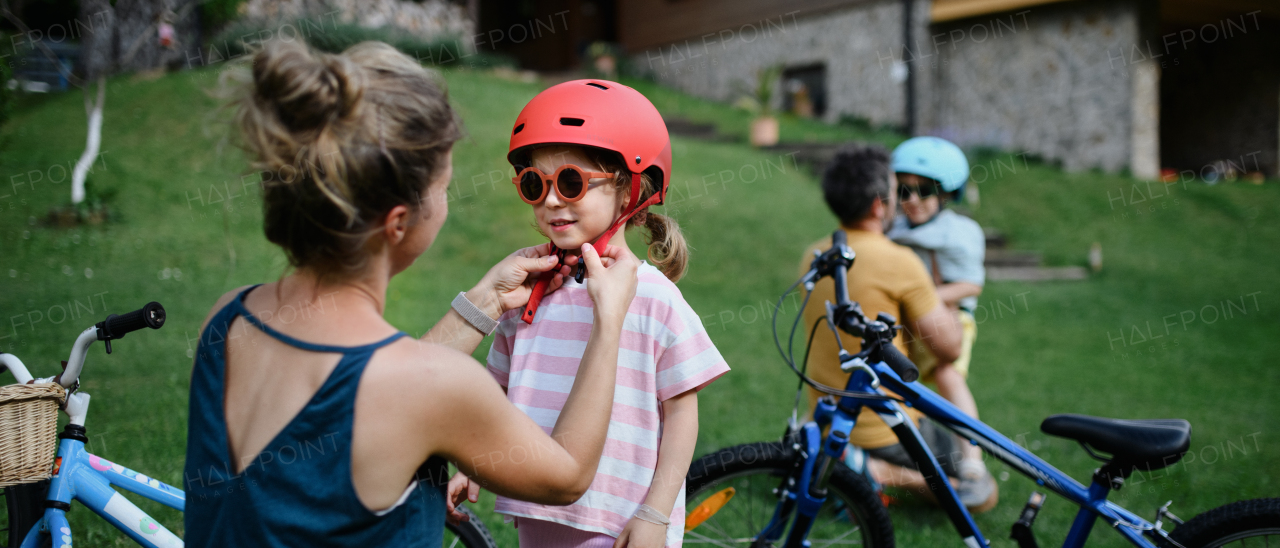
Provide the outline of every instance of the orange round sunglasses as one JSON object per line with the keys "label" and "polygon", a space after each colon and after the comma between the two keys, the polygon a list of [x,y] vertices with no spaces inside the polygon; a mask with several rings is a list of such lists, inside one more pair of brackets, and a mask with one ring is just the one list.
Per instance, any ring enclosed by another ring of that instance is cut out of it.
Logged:
{"label": "orange round sunglasses", "polygon": [[549,175],[534,167],[528,167],[518,171],[512,179],[521,197],[526,203],[535,204],[542,202],[546,197],[551,186],[554,186],[559,197],[566,202],[575,202],[583,197],[591,179],[612,179],[615,175],[610,173],[586,171],[572,164],[565,164]]}

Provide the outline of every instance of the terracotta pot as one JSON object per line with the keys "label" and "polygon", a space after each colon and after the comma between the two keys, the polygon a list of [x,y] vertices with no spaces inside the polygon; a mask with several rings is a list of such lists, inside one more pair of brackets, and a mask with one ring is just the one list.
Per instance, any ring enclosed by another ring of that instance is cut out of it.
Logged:
{"label": "terracotta pot", "polygon": [[603,55],[596,58],[594,62],[594,66],[596,70],[607,78],[616,78],[616,59],[611,55]]}
{"label": "terracotta pot", "polygon": [[772,146],[778,143],[779,139],[779,124],[777,119],[771,116],[763,116],[755,119],[751,124],[749,141],[752,145],[758,147],[765,147]]}

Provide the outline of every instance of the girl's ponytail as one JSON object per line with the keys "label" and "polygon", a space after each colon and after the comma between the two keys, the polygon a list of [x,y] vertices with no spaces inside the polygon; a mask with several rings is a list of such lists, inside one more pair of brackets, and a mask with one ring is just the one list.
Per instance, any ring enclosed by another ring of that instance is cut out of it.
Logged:
{"label": "girl's ponytail", "polygon": [[644,215],[644,226],[649,230],[648,245],[648,259],[670,280],[674,283],[679,281],[686,271],[689,255],[687,243],[678,224],[673,218],[648,211],[637,214],[637,217]]}
{"label": "girl's ponytail", "polygon": [[[646,208],[637,213],[628,220],[626,227],[645,227],[649,233],[646,242],[648,249],[647,257],[672,283],[679,282],[687,270],[690,250],[677,222],[671,217],[655,213]],[[611,151],[586,147],[587,156],[604,170],[615,174],[615,190],[626,197],[631,185],[631,176],[622,157]],[[643,203],[659,190],[659,183],[650,176],[649,172],[645,172],[641,177],[643,187],[638,202]]]}

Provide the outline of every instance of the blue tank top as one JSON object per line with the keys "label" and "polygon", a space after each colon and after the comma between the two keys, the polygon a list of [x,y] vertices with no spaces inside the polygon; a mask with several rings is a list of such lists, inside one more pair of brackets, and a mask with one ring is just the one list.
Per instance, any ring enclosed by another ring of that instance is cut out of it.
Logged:
{"label": "blue tank top", "polygon": [[[351,446],[355,400],[362,372],[376,350],[406,335],[402,332],[376,343],[354,347],[318,345],[295,339],[266,326],[247,310],[242,299],[253,287],[245,290],[214,316],[200,338],[190,388],[188,443],[184,477],[186,547],[215,547],[378,546],[441,547],[445,518],[444,488],[447,483],[447,465],[442,459],[432,458],[419,470],[415,485],[409,486],[399,504],[382,516],[370,511],[359,501],[352,481]],[[238,467],[231,464],[224,408],[225,346],[230,325],[236,316],[242,316],[263,332],[291,346],[309,351],[342,354],[341,360],[314,396],[253,461]]]}

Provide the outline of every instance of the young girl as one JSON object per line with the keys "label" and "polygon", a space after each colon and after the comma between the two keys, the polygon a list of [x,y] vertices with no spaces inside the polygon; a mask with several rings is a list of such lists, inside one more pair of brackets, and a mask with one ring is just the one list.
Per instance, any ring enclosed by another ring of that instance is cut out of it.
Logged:
{"label": "young girl", "polygon": [[[660,202],[670,178],[670,141],[660,114],[639,92],[609,81],[579,80],[550,87],[527,105],[515,122],[509,157],[517,173],[516,184],[522,198],[532,206],[537,226],[559,250],[578,250],[586,243],[604,243],[628,250],[626,227],[647,227],[650,260],[639,267],[637,293],[624,322],[612,415],[603,455],[593,483],[583,497],[567,507],[548,506],[499,497],[495,510],[514,518],[522,548],[583,546],[652,548],[681,546],[684,516],[684,478],[692,458],[698,431],[697,391],[730,370],[675,284],[685,271],[689,253],[675,221],[646,210],[649,205]],[[564,284],[538,305],[532,297],[526,310],[504,313],[488,357],[489,372],[508,390],[508,399],[546,429],[555,423],[565,405],[564,397],[579,367],[584,338],[592,325],[592,303],[586,297],[587,285],[574,280],[571,255],[559,271]],[[458,493],[464,480],[457,477],[451,491]]]}

